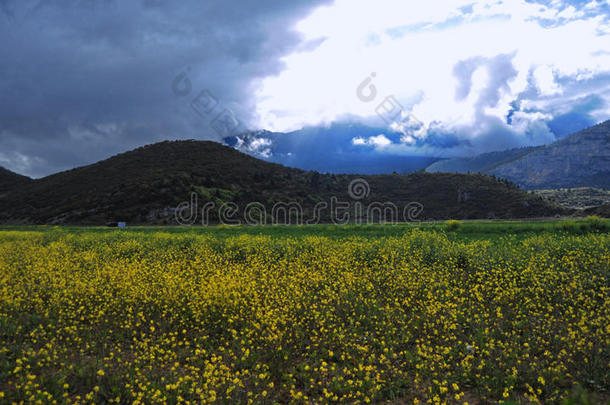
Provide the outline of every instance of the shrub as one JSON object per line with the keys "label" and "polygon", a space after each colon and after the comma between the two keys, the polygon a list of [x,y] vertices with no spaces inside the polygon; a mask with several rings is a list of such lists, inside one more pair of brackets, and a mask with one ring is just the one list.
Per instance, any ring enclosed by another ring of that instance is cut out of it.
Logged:
{"label": "shrub", "polygon": [[463,223],[461,221],[455,220],[451,219],[453,220],[448,220],[445,222],[446,230],[449,231],[456,231],[461,227]]}
{"label": "shrub", "polygon": [[607,229],[608,225],[606,221],[605,221],[601,218],[597,216],[593,215],[594,216],[587,216],[585,219],[587,225],[589,230],[594,231],[603,231]]}

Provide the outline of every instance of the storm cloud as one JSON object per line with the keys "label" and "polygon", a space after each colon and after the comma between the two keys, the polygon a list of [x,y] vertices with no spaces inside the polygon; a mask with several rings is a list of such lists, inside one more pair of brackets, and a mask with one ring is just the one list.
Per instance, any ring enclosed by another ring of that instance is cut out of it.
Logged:
{"label": "storm cloud", "polygon": [[[279,73],[282,69],[281,56],[309,45],[293,28],[295,23],[325,1],[294,1],[272,0],[249,2],[217,0],[172,2],[159,0],[127,1],[101,1],[85,0],[39,1],[0,0],[0,165],[27,175],[39,176],[95,161],[140,145],[164,139],[189,138],[218,140],[222,137],[210,127],[211,117],[202,117],[193,111],[189,103],[200,91],[207,90],[222,107],[232,111],[244,126],[248,126],[254,110],[254,94],[260,79]],[[182,97],[172,92],[172,80],[181,73],[186,74],[191,85],[191,93]]]}
{"label": "storm cloud", "polygon": [[[610,34],[610,3],[606,0],[499,0],[452,0],[440,3],[393,0],[239,1],[95,0],[0,0],[0,166],[35,177],[90,163],[139,146],[167,139],[201,139],[225,142],[255,156],[304,169],[341,172],[400,172],[418,169],[430,159],[468,155],[523,146],[547,144],[570,133],[610,118],[610,54],[606,49]],[[400,122],[390,123],[378,114],[382,101],[391,99],[403,108]],[[364,82],[375,87],[377,98],[368,102],[356,97],[356,89]]]}

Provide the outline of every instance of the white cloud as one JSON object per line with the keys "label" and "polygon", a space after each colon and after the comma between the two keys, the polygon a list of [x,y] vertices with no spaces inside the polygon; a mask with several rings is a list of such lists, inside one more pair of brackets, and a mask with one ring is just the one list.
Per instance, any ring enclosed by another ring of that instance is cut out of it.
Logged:
{"label": "white cloud", "polygon": [[352,144],[362,146],[367,145],[375,147],[377,149],[383,149],[391,145],[392,145],[392,141],[383,134],[379,134],[379,135],[366,138],[358,137],[352,139]]}
{"label": "white cloud", "polygon": [[[269,118],[260,122],[261,126],[276,130],[292,130],[303,126],[330,122],[347,115],[370,119],[375,116],[375,109],[386,96],[394,95],[404,107],[427,126],[434,122],[441,122],[446,129],[470,127],[474,129],[463,133],[477,134],[485,128],[484,121],[493,118],[504,122],[515,101],[538,103],[542,109],[549,103],[544,98],[563,96],[565,91],[562,80],[568,78],[584,81],[610,72],[608,16],[601,11],[602,3],[594,1],[580,7],[571,6],[561,1],[554,1],[548,6],[520,1],[483,0],[473,4],[470,0],[450,0],[439,2],[407,2],[403,0],[337,0],[334,5],[321,8],[296,26],[308,40],[323,37],[327,40],[313,51],[293,54],[284,58],[286,68],[280,75],[266,78],[258,95],[257,112]],[[374,101],[364,102],[356,96],[356,88],[368,77],[378,93]],[[465,61],[472,61],[474,67],[461,77],[456,77],[455,66]],[[525,115],[519,119],[534,122],[552,118],[550,109],[541,116]],[[538,92],[524,100],[522,96],[533,83]],[[460,98],[457,91],[464,86],[468,80],[467,92]],[[610,102],[610,91],[599,95]],[[520,125],[507,130],[525,130],[526,126]],[[589,89],[579,96],[596,91]]]}
{"label": "white cloud", "polygon": [[559,94],[563,91],[556,82],[554,77],[553,70],[549,66],[545,65],[536,68],[533,73],[536,83],[536,85],[542,96],[543,95],[552,95]]}
{"label": "white cloud", "polygon": [[[271,148],[272,144],[272,140],[265,138],[255,138],[247,145],[246,150],[250,153],[264,158],[268,158],[272,156]],[[243,141],[242,141],[238,147],[243,145]]]}

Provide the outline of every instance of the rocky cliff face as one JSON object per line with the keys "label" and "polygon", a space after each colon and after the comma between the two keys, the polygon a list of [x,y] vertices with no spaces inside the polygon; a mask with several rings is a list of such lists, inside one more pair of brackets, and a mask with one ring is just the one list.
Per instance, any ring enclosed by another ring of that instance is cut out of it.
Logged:
{"label": "rocky cliff face", "polygon": [[519,159],[499,166],[493,170],[492,175],[507,179],[527,189],[559,188],[568,187],[584,187],[584,186],[610,189],[610,120],[606,122],[579,132],[531,153]]}

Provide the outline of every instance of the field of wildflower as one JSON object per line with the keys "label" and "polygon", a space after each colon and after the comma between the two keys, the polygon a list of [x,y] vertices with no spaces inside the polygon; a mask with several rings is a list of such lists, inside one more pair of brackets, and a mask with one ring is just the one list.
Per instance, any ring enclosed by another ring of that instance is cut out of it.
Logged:
{"label": "field of wildflower", "polygon": [[356,230],[338,235],[323,227],[315,234],[270,233],[178,230],[119,230],[39,228],[0,230],[0,403],[316,403],[606,403],[610,386],[610,234],[604,231],[545,230],[518,236],[509,232],[474,238],[455,237],[457,230],[404,227],[387,236],[361,234]]}

